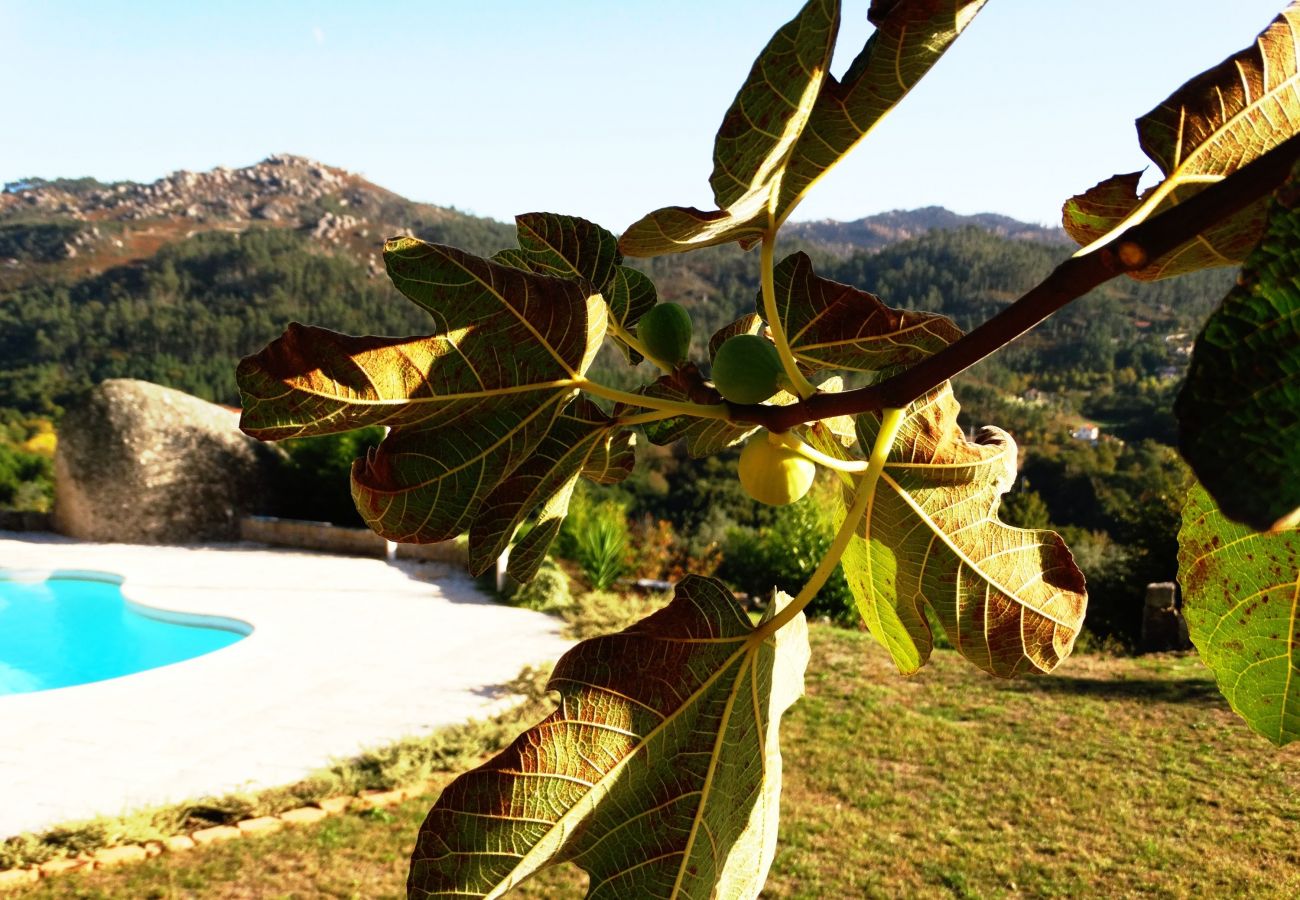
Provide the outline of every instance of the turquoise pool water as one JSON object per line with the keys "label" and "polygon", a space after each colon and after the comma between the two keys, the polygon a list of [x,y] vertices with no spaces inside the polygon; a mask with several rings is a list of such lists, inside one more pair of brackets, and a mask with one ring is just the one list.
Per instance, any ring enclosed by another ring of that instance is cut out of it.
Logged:
{"label": "turquoise pool water", "polygon": [[226,647],[252,632],[247,624],[235,620],[190,616],[147,609],[124,599],[115,576],[68,577],[56,574],[46,578],[22,577],[0,571],[0,695],[29,692],[105,680],[182,661]]}

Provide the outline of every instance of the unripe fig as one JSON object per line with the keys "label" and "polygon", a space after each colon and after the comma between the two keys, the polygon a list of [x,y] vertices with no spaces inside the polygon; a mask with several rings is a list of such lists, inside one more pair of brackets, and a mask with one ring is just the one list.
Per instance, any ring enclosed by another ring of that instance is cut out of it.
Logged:
{"label": "unripe fig", "polygon": [[688,360],[692,333],[692,323],[688,311],[678,303],[659,303],[650,309],[637,323],[637,336],[651,356],[660,361],[674,366]]}
{"label": "unripe fig", "polygon": [[728,338],[719,348],[713,361],[712,376],[715,386],[725,399],[731,402],[745,404],[761,403],[775,394],[779,388],[784,376],[782,364],[774,344],[758,335],[740,334]]}
{"label": "unripe fig", "polygon": [[771,441],[766,431],[753,436],[742,449],[738,470],[741,483],[746,492],[757,501],[770,505],[785,505],[801,499],[809,490],[815,477],[816,467],[814,463],[793,450]]}

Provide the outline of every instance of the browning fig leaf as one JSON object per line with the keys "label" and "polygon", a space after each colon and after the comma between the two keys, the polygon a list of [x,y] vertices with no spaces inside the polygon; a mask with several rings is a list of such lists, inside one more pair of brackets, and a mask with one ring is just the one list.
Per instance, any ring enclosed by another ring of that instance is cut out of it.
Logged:
{"label": "browning fig leaf", "polygon": [[759,335],[763,332],[765,325],[760,315],[750,313],[741,316],[736,320],[720,329],[711,336],[708,346],[708,353],[710,360],[715,359],[717,351],[728,338],[738,335],[745,334]]}
{"label": "browning fig leaf", "polygon": [[1252,728],[1280,747],[1300,737],[1300,532],[1294,528],[1263,534],[1227,519],[1204,489],[1195,484],[1187,497],[1179,538],[1179,577],[1184,593],[1184,611],[1191,639],[1205,664],[1214,672],[1218,685],[1232,707]]}
{"label": "browning fig leaf", "polygon": [[986,0],[875,0],[868,14],[876,30],[840,81],[827,71],[839,25],[839,2],[812,0],[768,42],[720,126],[715,145],[712,184],[718,209],[710,211],[672,206],[653,212],[629,227],[619,242],[624,253],[633,256],[651,256],[737,241],[748,247],[784,221],[814,183],[856,145],[891,110],[940,57],[981,8]]}
{"label": "browning fig leaf", "polygon": [[533,271],[565,277],[581,277],[601,290],[608,283],[615,269],[622,261],[615,236],[602,227],[582,218],[549,213],[529,213],[516,216],[517,236],[521,253]]}
{"label": "browning fig leaf", "polygon": [[758,641],[746,613],[718,581],[689,575],[679,583],[671,605],[622,632],[582,642],[559,660],[548,687],[560,693],[560,707],[495,758],[450,783],[425,819],[413,854],[407,892],[411,898],[501,896],[544,867],[571,861],[590,874],[589,899],[669,896],[757,898],[774,855],[782,765],[777,731],[782,713],[803,693],[803,675],[809,654],[806,625],[801,615],[768,639]]}
{"label": "browning fig leaf", "polygon": [[[1300,21],[1300,3],[1292,2],[1259,36],[1254,44],[1192,79],[1136,122],[1141,146],[1165,177],[1163,184],[1142,195],[1136,193],[1140,173],[1114,176],[1066,202],[1063,212],[1063,226],[1078,243],[1088,245],[1123,225],[1132,225],[1151,214],[1165,210],[1246,165],[1296,133],[1300,123],[1296,42]],[[1258,241],[1263,229],[1266,201],[1255,203],[1132,275],[1139,280],[1152,280],[1212,267],[1239,264]]]}
{"label": "browning fig leaf", "polygon": [[[931,607],[955,647],[975,665],[995,675],[1009,677],[1028,671],[1049,671],[1067,656],[1082,625],[1086,600],[1084,578],[1060,537],[1053,532],[1013,528],[996,519],[997,504],[1016,476],[1016,444],[1004,430],[986,427],[970,442],[957,423],[958,406],[947,383],[912,404],[886,463],[868,513],[843,560],[845,574],[868,628],[890,651],[901,672],[912,673],[927,660],[933,643],[921,604]],[[872,447],[881,421],[877,413],[858,416],[859,439],[863,447]]]}
{"label": "browning fig leaf", "polygon": [[538,513],[532,530],[510,556],[510,574],[521,582],[533,577],[567,514],[569,502],[579,477],[584,475],[605,483],[613,483],[629,475],[634,461],[630,445],[631,433],[621,428],[589,399],[580,396],[569,404],[531,455],[489,493],[470,529],[469,559],[471,575],[485,571],[505,551],[518,528],[529,516]]}
{"label": "browning fig leaf", "polygon": [[1262,531],[1295,523],[1300,515],[1300,379],[1300,180],[1294,176],[1276,195],[1262,242],[1248,256],[1238,281],[1198,335],[1186,379],[1174,406],[1179,422],[1179,449],[1226,516]]}
{"label": "browning fig leaf", "polygon": [[[868,372],[889,371],[908,367],[958,339],[963,333],[949,318],[936,314],[891,309],[870,293],[817,276],[808,255],[800,251],[784,259],[775,269],[774,277],[778,314],[796,359],[814,368],[829,367]],[[755,303],[762,310],[761,292]]]}
{"label": "browning fig leaf", "polygon": [[432,315],[437,333],[427,337],[401,338],[352,337],[295,324],[267,348],[241,362],[237,375],[245,407],[240,426],[252,436],[270,440],[349,430],[368,425],[384,425],[393,429],[381,445],[353,467],[353,497],[369,526],[390,539],[426,543],[450,538],[465,530],[492,489],[534,451],[593,359],[605,331],[605,306],[588,283],[530,274],[445,247],[400,237],[389,242],[384,253],[395,285]]}
{"label": "browning fig leaf", "polygon": [[[494,255],[494,261],[541,274],[583,279],[593,285],[603,296],[608,308],[610,321],[624,332],[631,332],[638,320],[658,302],[654,283],[644,274],[623,264],[616,237],[602,227],[582,218],[551,213],[526,213],[515,217],[520,248],[503,250]],[[643,358],[616,334],[612,335],[630,364],[637,364]]]}

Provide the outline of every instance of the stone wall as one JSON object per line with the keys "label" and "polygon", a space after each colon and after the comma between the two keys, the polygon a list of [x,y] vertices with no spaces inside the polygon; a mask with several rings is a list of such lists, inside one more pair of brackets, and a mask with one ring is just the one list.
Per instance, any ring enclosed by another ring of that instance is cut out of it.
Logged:
{"label": "stone wall", "polygon": [[[336,526],[328,523],[257,516],[243,518],[240,523],[241,539],[267,544],[351,555],[385,558],[387,554],[387,541],[368,529]],[[452,541],[430,544],[396,544],[395,558],[429,562],[446,563],[463,569],[468,561],[464,546]]]}
{"label": "stone wall", "polygon": [[274,545],[316,550],[349,555],[386,558],[386,540],[368,529],[335,526],[328,523],[258,516],[242,518],[240,522],[240,537],[245,540]]}
{"label": "stone wall", "polygon": [[0,510],[0,531],[26,532],[47,531],[52,531],[52,518],[50,514],[37,512],[5,510]]}

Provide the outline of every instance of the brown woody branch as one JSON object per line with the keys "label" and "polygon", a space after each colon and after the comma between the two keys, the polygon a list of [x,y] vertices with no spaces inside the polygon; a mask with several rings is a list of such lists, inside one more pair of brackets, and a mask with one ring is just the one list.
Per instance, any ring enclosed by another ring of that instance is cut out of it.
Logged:
{"label": "brown woody branch", "polygon": [[1069,258],[1013,304],[939,352],[903,372],[874,385],[841,393],[820,393],[790,406],[729,405],[734,421],[754,423],[779,433],[804,422],[889,408],[901,408],[1008,344],[1061,308],[1118,275],[1140,269],[1271,193],[1284,182],[1300,158],[1299,134],[1182,203],[1131,228],[1087,256]]}

